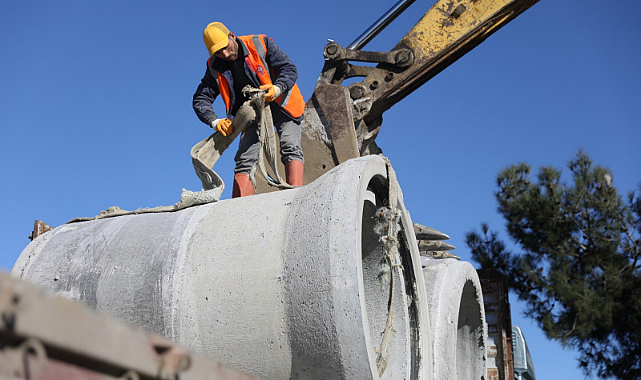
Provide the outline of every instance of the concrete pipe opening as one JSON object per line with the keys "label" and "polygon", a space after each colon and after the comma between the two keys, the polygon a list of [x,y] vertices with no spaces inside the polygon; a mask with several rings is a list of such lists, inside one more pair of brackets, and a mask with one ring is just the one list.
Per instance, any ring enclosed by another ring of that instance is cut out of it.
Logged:
{"label": "concrete pipe opening", "polygon": [[[387,177],[375,176],[370,181],[367,188],[368,198],[364,201],[362,220],[362,271],[367,319],[371,341],[370,355],[376,358],[377,371],[382,379],[391,379],[400,374],[407,374],[402,378],[413,379],[420,378],[419,372],[421,368],[420,362],[421,356],[419,330],[419,312],[417,308],[419,295],[416,286],[412,254],[406,235],[407,230],[400,215],[392,215],[389,206],[389,189]],[[396,252],[390,252],[390,247],[386,242],[391,239]],[[394,236],[388,236],[391,232]]]}
{"label": "concrete pipe opening", "polygon": [[476,379],[481,380],[484,373],[485,350],[484,337],[484,317],[482,314],[483,307],[479,303],[477,288],[472,280],[467,280],[461,293],[456,340],[456,369],[457,379]]}
{"label": "concrete pipe opening", "polygon": [[430,331],[433,349],[434,378],[439,379],[481,380],[485,378],[487,361],[486,348],[486,327],[482,293],[480,283],[476,272],[470,263],[451,259],[442,259],[422,258],[424,275],[430,312]]}
{"label": "concrete pipe opening", "polygon": [[[384,160],[376,155],[348,160],[305,187],[218,202],[169,213],[130,215],[63,225],[37,238],[22,252],[13,270],[13,274],[90,305],[103,312],[166,337],[238,369],[264,379],[430,379],[431,352],[427,303],[412,223],[399,194],[397,208],[400,214],[395,265],[388,271],[395,285],[386,285],[379,280],[380,264],[384,249],[373,229],[372,217],[385,201],[388,190],[387,168]],[[390,288],[394,298],[391,310],[393,324],[387,341],[381,337],[388,322]],[[383,359],[376,360],[382,346],[387,363],[381,377],[378,369]]]}

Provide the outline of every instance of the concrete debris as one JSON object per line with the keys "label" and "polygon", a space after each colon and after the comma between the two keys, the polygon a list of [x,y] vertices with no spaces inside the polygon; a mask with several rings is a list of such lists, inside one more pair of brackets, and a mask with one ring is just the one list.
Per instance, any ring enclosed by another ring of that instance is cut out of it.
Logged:
{"label": "concrete debris", "polygon": [[183,189],[181,195],[179,202],[171,206],[160,206],[152,208],[142,208],[131,211],[124,210],[116,206],[112,206],[107,209],[102,211],[96,217],[79,217],[71,220],[67,223],[71,223],[108,218],[119,216],[139,214],[152,213],[172,212],[198,205],[203,205],[208,203],[217,202],[221,197],[223,189],[221,186],[210,190],[194,191]]}

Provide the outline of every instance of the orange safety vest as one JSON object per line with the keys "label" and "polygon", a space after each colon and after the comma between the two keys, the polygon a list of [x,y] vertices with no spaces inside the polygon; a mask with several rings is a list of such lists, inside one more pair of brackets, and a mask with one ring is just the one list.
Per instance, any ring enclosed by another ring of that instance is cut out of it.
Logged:
{"label": "orange safety vest", "polygon": [[[249,50],[249,55],[244,58],[247,65],[258,78],[261,85],[272,84],[272,72],[267,70],[267,65],[265,58],[267,48],[264,39],[265,35],[251,35],[247,36],[237,36]],[[297,85],[296,84],[288,91],[283,93],[277,98],[273,100],[293,118],[302,117],[305,106],[304,100]],[[227,112],[229,112],[231,107],[230,87],[228,82],[224,76],[218,71],[216,77],[220,94],[226,106]],[[208,66],[213,75],[213,70],[210,65],[210,61],[208,59]]]}

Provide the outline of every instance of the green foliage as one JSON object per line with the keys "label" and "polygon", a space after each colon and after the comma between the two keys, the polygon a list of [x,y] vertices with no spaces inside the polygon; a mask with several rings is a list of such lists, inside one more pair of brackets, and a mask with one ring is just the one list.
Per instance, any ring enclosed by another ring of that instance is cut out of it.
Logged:
{"label": "green foliage", "polygon": [[641,199],[633,193],[629,194],[625,203],[612,184],[612,176],[608,169],[594,165],[586,154],[581,151],[568,164],[573,180],[571,184],[561,183],[561,171],[551,167],[541,167],[534,183],[530,181],[531,167],[523,163],[506,168],[498,175],[496,196],[499,211],[507,223],[507,233],[521,252],[510,252],[495,232],[483,223],[481,235],[472,231],[465,236],[475,260],[485,269],[496,269],[509,279],[510,287],[526,305],[526,315],[536,320],[548,338],[575,348],[581,353],[580,364],[586,373],[594,372],[602,378],[641,379],[641,265],[639,258],[641,227]]}

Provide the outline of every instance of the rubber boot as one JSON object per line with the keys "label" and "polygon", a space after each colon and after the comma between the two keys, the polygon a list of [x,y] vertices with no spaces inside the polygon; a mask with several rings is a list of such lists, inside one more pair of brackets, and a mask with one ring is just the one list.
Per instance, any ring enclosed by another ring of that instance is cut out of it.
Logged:
{"label": "rubber boot", "polygon": [[293,186],[303,186],[303,181],[304,163],[298,160],[292,160],[285,165],[286,179],[287,183]]}
{"label": "rubber boot", "polygon": [[232,198],[234,198],[252,195],[254,194],[254,187],[249,177],[249,173],[236,173],[234,176],[233,188],[232,193]]}

